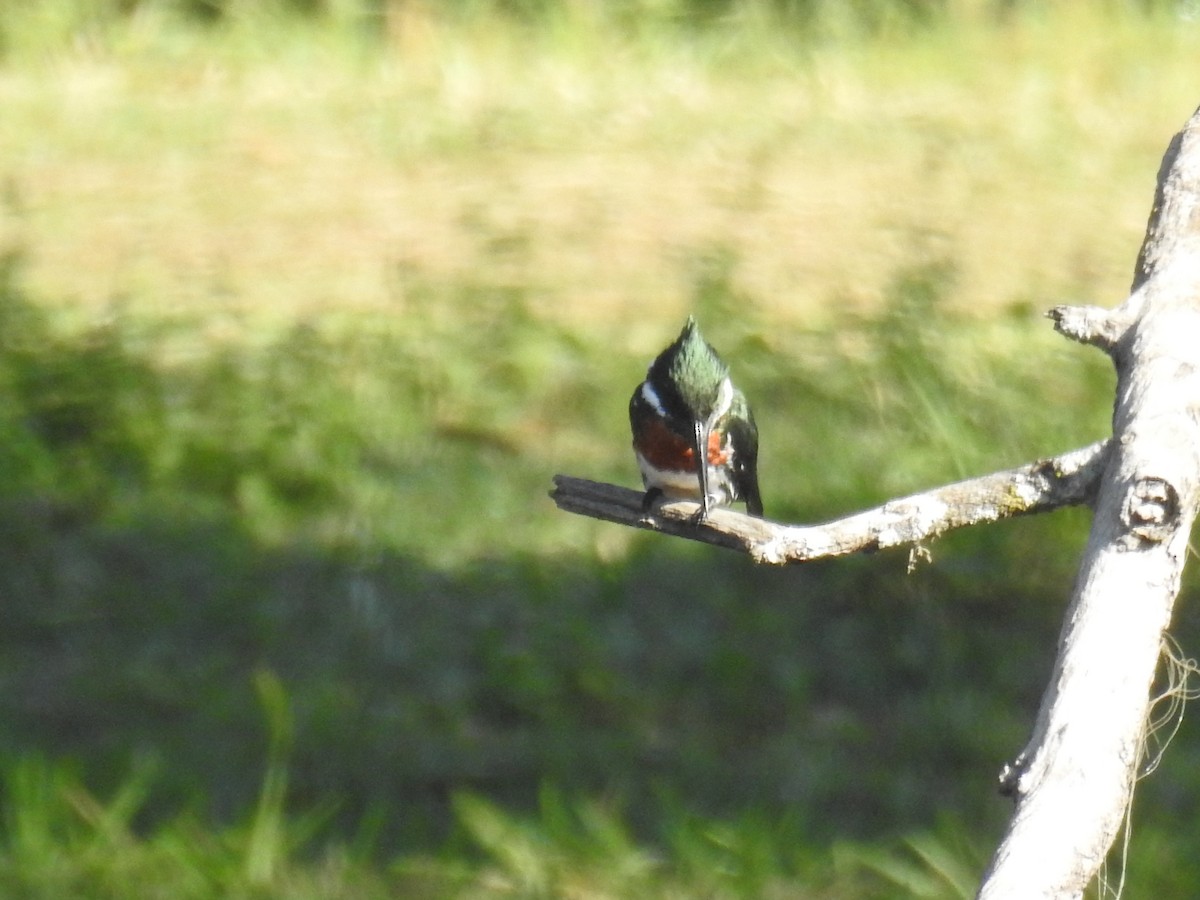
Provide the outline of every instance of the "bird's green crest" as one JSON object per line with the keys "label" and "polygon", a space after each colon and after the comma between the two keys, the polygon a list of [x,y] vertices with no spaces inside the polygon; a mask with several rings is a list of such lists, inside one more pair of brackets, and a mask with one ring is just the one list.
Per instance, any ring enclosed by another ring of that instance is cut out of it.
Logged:
{"label": "bird's green crest", "polygon": [[717,403],[722,382],[729,376],[728,368],[702,336],[694,318],[690,316],[676,341],[677,352],[673,356],[670,368],[670,374],[687,406],[704,417],[713,410]]}

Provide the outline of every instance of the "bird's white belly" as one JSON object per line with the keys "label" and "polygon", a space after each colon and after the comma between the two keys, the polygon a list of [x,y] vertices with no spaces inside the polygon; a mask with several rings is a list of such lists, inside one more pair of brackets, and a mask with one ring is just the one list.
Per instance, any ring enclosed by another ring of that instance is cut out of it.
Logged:
{"label": "bird's white belly", "polygon": [[[666,497],[700,500],[700,482],[697,473],[660,469],[649,462],[638,452],[637,458],[645,489],[658,488]],[[732,500],[732,491],[726,474],[722,469],[710,466],[708,474],[711,501],[719,505],[728,505]]]}

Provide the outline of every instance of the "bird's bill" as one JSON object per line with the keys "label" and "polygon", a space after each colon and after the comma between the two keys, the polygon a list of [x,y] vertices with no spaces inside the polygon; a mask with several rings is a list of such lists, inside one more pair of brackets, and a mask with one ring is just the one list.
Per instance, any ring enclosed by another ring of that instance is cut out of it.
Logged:
{"label": "bird's bill", "polygon": [[695,456],[697,463],[701,497],[700,499],[702,515],[707,516],[709,511],[708,458],[708,450],[710,427],[706,422],[695,422]]}

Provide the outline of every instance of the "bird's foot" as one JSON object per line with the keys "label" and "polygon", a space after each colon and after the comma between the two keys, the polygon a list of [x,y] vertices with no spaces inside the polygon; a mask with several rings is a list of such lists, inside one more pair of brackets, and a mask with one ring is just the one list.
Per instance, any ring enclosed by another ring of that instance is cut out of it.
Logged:
{"label": "bird's foot", "polygon": [[641,507],[643,513],[650,513],[654,505],[661,500],[664,494],[661,488],[655,487],[650,487],[645,493],[642,500]]}

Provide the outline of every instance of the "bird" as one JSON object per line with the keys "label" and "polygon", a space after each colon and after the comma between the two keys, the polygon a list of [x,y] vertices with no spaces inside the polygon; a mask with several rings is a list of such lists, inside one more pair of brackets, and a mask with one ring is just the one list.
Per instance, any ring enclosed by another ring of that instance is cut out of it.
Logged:
{"label": "bird", "polygon": [[744,394],[732,384],[728,367],[702,335],[694,317],[689,316],[679,336],[651,362],[645,378],[634,391],[628,406],[634,447],[644,486],[643,510],[647,512],[660,497],[698,500],[701,506],[695,521],[704,522],[713,507],[744,501],[747,513],[762,518],[763,508],[758,482],[758,430]]}

